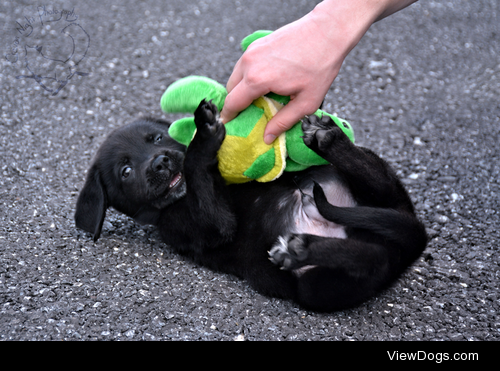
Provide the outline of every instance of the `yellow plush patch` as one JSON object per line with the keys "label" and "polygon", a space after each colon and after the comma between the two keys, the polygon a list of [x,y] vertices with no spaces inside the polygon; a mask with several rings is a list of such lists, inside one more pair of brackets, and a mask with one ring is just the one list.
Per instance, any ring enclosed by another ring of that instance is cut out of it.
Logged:
{"label": "yellow plush patch", "polygon": [[[243,127],[239,131],[237,127],[227,131],[225,139],[218,153],[219,169],[222,175],[228,183],[243,183],[253,179],[262,182],[272,181],[281,175],[286,165],[286,160],[287,155],[285,141],[285,134],[280,135],[270,146],[263,141],[264,131],[269,120],[282,108],[281,104],[267,97],[261,97],[253,102],[254,108],[249,112],[244,114],[259,116],[256,124],[252,127],[250,132],[246,131]],[[241,122],[248,122],[246,119]]]}

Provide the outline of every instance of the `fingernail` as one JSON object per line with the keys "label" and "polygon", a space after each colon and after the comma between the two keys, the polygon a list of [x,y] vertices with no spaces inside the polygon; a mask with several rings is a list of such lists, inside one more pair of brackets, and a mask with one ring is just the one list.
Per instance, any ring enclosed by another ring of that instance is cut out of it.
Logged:
{"label": "fingernail", "polygon": [[220,118],[224,124],[226,124],[234,118],[230,118],[228,119],[227,115],[223,114],[223,112],[221,112],[220,117]]}
{"label": "fingernail", "polygon": [[269,134],[264,137],[264,142],[269,145],[276,139],[276,136],[272,134]]}

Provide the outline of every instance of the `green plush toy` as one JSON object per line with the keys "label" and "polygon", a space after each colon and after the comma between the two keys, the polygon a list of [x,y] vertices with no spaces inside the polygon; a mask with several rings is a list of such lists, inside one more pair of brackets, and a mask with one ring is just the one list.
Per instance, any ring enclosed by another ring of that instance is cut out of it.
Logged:
{"label": "green plush toy", "polygon": [[[236,117],[225,125],[226,136],[218,153],[219,170],[224,178],[228,183],[242,183],[254,180],[261,182],[273,181],[285,171],[299,171],[311,166],[328,164],[328,162],[306,146],[303,141],[303,133],[300,121],[289,130],[277,137],[273,143],[268,145],[263,141],[264,129],[271,118],[289,101],[289,97],[284,97],[271,93],[256,100]],[[202,99],[211,100],[221,111],[227,94],[226,88],[214,80],[200,76],[191,76],[178,80],[168,87],[161,99],[161,107],[163,111],[171,113],[194,113]],[[188,146],[197,130],[192,116],[175,121],[169,128],[169,135],[175,140]],[[354,133],[349,123],[323,111],[319,110],[314,113],[321,118],[324,114],[330,116],[349,138],[354,142]],[[256,39],[267,35],[272,31],[258,31],[244,38],[241,44],[243,51]]]}

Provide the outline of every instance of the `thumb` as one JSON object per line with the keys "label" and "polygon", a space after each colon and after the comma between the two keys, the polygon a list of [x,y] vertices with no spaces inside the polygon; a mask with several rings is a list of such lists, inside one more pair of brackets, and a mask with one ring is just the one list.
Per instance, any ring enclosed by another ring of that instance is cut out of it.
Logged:
{"label": "thumb", "polygon": [[292,100],[279,111],[276,114],[268,123],[265,130],[264,135],[264,142],[267,144],[271,144],[279,135],[288,130],[301,120],[303,117],[316,111],[316,109],[309,109],[306,107],[301,107],[300,103]]}

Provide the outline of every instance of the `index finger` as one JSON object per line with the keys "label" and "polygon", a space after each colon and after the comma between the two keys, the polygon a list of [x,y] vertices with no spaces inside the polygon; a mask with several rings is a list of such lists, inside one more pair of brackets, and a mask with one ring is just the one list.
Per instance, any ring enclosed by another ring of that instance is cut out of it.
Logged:
{"label": "index finger", "polygon": [[236,117],[238,113],[248,107],[254,100],[269,92],[263,92],[251,88],[242,80],[236,85],[235,85],[226,97],[223,108],[221,114],[221,118],[223,123],[227,123]]}
{"label": "index finger", "polygon": [[233,71],[230,76],[227,82],[226,87],[226,88],[229,94],[234,88],[237,85],[243,80],[243,73],[242,73],[240,68],[241,60],[238,60],[233,69]]}

